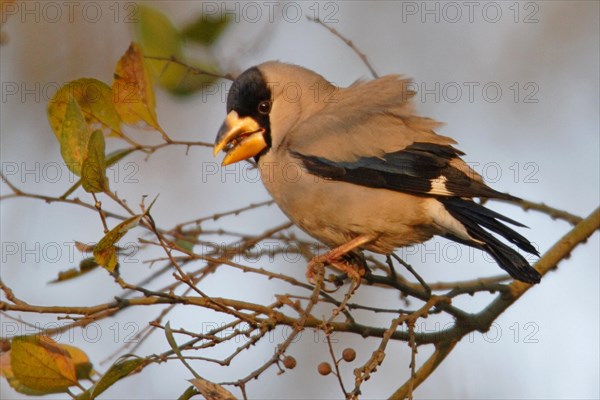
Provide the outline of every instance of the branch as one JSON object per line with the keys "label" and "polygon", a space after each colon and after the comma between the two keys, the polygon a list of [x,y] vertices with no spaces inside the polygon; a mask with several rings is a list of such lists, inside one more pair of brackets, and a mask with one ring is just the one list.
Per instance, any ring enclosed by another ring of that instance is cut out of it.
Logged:
{"label": "branch", "polygon": [[[452,350],[460,339],[475,329],[483,332],[487,331],[493,322],[497,318],[533,286],[519,281],[514,281],[509,287],[508,291],[496,297],[494,301],[482,311],[469,320],[476,325],[457,324],[451,328],[440,333],[439,341],[436,345],[436,351],[411,379],[394,392],[389,399],[404,399],[411,390],[421,384],[437,367]],[[558,241],[540,258],[535,267],[543,276],[556,267],[559,262],[568,257],[573,249],[588,239],[596,230],[600,229],[600,208],[598,208],[578,224]]]}
{"label": "branch", "polygon": [[524,211],[534,210],[545,214],[549,216],[555,220],[560,219],[565,221],[571,224],[571,225],[575,225],[582,221],[583,218],[560,209],[554,208],[543,203],[538,203],[522,199],[515,200],[511,200],[493,199],[493,200],[506,203],[515,204],[521,207]]}
{"label": "branch", "polygon": [[369,61],[366,55],[362,52],[355,46],[353,42],[345,37],[335,29],[331,27],[323,22],[318,18],[307,16],[307,19],[310,21],[315,22],[322,26],[328,30],[334,35],[343,41],[346,45],[352,49],[355,53],[362,61],[369,70],[374,78],[378,78],[379,77]]}
{"label": "branch", "polygon": [[144,58],[153,60],[164,61],[168,63],[172,63],[180,65],[186,68],[194,74],[199,75],[204,75],[212,77],[219,79],[224,79],[233,81],[235,79],[230,73],[222,74],[216,73],[196,67],[190,65],[178,59],[174,56],[167,57],[159,56],[144,56]]}
{"label": "branch", "polygon": [[403,400],[407,398],[410,392],[424,382],[454,348],[458,341],[444,341],[435,345],[435,351],[428,359],[418,370],[413,377],[406,382],[390,396],[389,400]]}

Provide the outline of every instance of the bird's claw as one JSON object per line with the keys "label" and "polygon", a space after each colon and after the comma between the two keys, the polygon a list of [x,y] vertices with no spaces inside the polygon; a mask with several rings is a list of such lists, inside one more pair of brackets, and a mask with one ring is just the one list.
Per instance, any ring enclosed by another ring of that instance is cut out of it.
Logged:
{"label": "bird's claw", "polygon": [[[329,253],[324,255],[315,257],[309,262],[306,274],[308,281],[312,284],[317,284],[317,278],[321,272],[325,265],[329,265],[346,274],[352,281],[356,283],[356,286],[360,285],[361,280],[366,274],[366,268],[363,266],[359,266],[340,259],[338,255]],[[336,291],[339,287],[337,284],[335,289],[330,291]]]}

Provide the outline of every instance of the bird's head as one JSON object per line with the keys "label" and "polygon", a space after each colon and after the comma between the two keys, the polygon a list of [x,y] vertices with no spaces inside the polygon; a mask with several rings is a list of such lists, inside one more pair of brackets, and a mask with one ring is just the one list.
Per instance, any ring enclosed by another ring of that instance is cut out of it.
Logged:
{"label": "bird's head", "polygon": [[273,146],[277,146],[291,129],[307,115],[322,107],[326,96],[319,97],[319,92],[334,87],[321,76],[300,66],[270,61],[248,69],[236,78],[231,87],[227,99],[227,116],[218,132],[213,149],[215,157],[222,149],[227,153],[221,165],[232,164],[253,157],[258,158]]}

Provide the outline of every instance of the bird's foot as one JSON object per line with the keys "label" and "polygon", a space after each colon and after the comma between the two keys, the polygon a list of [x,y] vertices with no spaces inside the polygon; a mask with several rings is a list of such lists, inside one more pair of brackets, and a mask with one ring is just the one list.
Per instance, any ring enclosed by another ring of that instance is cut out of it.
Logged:
{"label": "bird's foot", "polygon": [[367,272],[366,268],[362,265],[356,265],[355,263],[349,262],[341,258],[330,258],[327,253],[326,255],[315,257],[309,262],[306,275],[310,283],[315,283],[321,269],[325,267],[325,265],[329,265],[344,273],[349,278],[353,281],[360,283],[360,282]]}
{"label": "bird's foot", "polygon": [[344,256],[355,249],[369,242],[371,238],[364,236],[360,236],[347,243],[333,249],[324,255],[316,256],[309,262],[306,275],[309,282],[316,283],[316,279],[324,265],[329,265],[344,273],[353,281],[359,284],[367,272],[365,265],[347,261]]}

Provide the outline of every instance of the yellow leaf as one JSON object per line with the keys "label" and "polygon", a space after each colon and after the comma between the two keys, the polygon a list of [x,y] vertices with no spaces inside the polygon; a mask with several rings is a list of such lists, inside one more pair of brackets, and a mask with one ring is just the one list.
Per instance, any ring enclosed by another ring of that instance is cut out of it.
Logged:
{"label": "yellow leaf", "polygon": [[135,124],[143,122],[157,130],[162,131],[158,123],[155,108],[155,99],[150,77],[145,65],[142,52],[140,48],[136,43],[132,43],[126,52],[121,58],[116,66],[112,88],[115,107],[123,122],[130,124]]}
{"label": "yellow leaf", "polygon": [[11,361],[11,352],[10,351],[3,353],[0,357],[0,376],[4,376],[10,386],[16,391],[23,394],[39,396],[44,395],[49,393],[46,391],[35,390],[24,385],[15,377],[10,365]]}
{"label": "yellow leaf", "polygon": [[112,89],[105,83],[93,78],[82,78],[70,82],[63,86],[57,91],[49,102],[47,111],[50,124],[59,140],[63,118],[69,98],[73,98],[80,107],[90,130],[95,129],[100,129],[106,132],[112,136],[121,136],[121,121],[113,102]]}
{"label": "yellow leaf", "polygon": [[37,335],[35,336],[17,336],[12,339],[10,361],[13,377],[23,386],[34,391],[42,393],[53,393],[66,392],[70,386],[77,384],[77,377],[75,365],[69,353],[53,340],[47,337]]}
{"label": "yellow leaf", "polygon": [[120,223],[103,237],[94,248],[93,252],[96,262],[105,268],[110,272],[114,272],[118,264],[117,255],[118,249],[114,246],[129,230],[138,225],[143,215],[136,215]]}
{"label": "yellow leaf", "polygon": [[92,134],[89,140],[88,145],[87,157],[83,160],[81,173],[83,189],[89,192],[106,192],[109,188],[108,181],[106,177],[105,145],[103,135],[100,130],[96,130]]}
{"label": "yellow leaf", "polygon": [[111,273],[115,271],[118,265],[117,250],[115,246],[111,246],[104,248],[100,248],[94,251],[95,261],[106,269]]}
{"label": "yellow leaf", "polygon": [[93,366],[88,357],[87,354],[77,347],[65,344],[59,344],[60,347],[67,351],[71,358],[75,366],[77,379],[89,379],[93,370]]}

